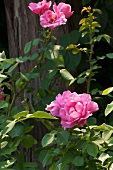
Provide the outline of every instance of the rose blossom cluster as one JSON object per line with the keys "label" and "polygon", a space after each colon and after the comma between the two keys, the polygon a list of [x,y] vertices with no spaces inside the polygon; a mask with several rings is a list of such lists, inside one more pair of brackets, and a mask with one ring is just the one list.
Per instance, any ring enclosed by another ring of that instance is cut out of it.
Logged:
{"label": "rose blossom cluster", "polygon": [[79,126],[83,126],[86,122],[87,118],[92,115],[93,112],[96,112],[99,108],[97,103],[91,100],[91,96],[90,95],[85,93],[81,94],[77,94],[76,92],[64,91],[62,95],[60,94],[59,93],[54,101],[52,101],[48,106],[47,104],[46,110],[50,112],[53,116],[61,118],[61,124],[64,129],[69,128],[71,128],[75,126],[75,125]]}
{"label": "rose blossom cluster", "polygon": [[56,4],[55,2],[53,5],[53,11],[51,10],[50,9],[52,3],[51,1],[47,2],[48,1],[44,0],[43,1],[36,3],[31,2],[28,7],[29,7],[32,12],[36,14],[40,15],[40,23],[42,27],[47,28],[53,29],[58,26],[66,24],[67,20],[67,18],[69,18],[73,13],[73,11],[71,11],[71,6],[62,2],[57,5]]}

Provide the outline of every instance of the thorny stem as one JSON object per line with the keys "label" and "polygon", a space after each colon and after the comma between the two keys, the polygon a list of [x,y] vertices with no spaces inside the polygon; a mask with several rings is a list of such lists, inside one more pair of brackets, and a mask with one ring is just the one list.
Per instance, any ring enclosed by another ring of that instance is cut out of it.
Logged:
{"label": "thorny stem", "polygon": [[89,21],[90,19],[89,24],[89,32],[90,44],[90,48],[89,61],[90,73],[89,77],[87,81],[87,93],[89,93],[90,92],[90,88],[92,75],[92,65],[93,67],[92,63],[92,59],[93,51],[94,43],[92,41],[93,37],[92,30],[92,14],[89,14]]}

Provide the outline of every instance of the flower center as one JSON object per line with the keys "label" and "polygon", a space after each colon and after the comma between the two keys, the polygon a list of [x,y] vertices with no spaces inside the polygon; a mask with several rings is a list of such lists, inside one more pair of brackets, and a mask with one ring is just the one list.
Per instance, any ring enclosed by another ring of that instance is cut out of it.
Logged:
{"label": "flower center", "polygon": [[56,21],[56,18],[54,17],[50,19],[50,22],[53,23]]}

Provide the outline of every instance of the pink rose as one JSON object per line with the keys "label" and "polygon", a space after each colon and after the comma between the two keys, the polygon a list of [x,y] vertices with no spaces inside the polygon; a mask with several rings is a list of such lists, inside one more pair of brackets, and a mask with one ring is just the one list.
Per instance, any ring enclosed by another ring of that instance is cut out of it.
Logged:
{"label": "pink rose", "polygon": [[62,2],[63,3],[59,3],[57,7],[56,3],[54,3],[53,8],[53,9],[56,13],[59,9],[59,11],[64,13],[65,17],[68,18],[72,15],[74,11],[71,12],[71,6],[68,4],[66,4]]}
{"label": "pink rose", "polygon": [[[0,96],[0,100],[4,100],[4,96]],[[0,94],[4,94],[5,93],[1,91]]]}
{"label": "pink rose", "polygon": [[61,107],[62,109],[68,101],[68,100],[72,101],[73,100],[73,96],[75,96],[72,94],[78,95],[76,94],[78,93],[71,93],[68,89],[68,91],[63,92],[62,96],[61,94],[59,94],[56,96],[56,100],[52,101],[50,105],[47,105],[46,110],[50,111],[53,116],[61,117],[59,115]]}
{"label": "pink rose", "polygon": [[65,15],[59,11],[57,11],[57,13],[52,12],[54,11],[48,10],[46,12],[45,10],[45,14],[44,12],[40,17],[40,23],[42,27],[47,28],[47,27],[51,29],[53,29],[58,26],[66,24],[67,20],[65,17]]}
{"label": "pink rose", "polygon": [[29,6],[28,6],[33,13],[41,15],[47,10],[49,9],[51,5],[51,1],[47,2],[46,1],[46,0],[41,1],[43,2],[33,3],[29,3]]}
{"label": "pink rose", "polygon": [[62,118],[61,119],[61,124],[64,129],[69,128],[71,128],[75,126],[75,125],[82,126],[86,123],[87,118],[92,115],[92,113],[98,110],[98,104],[95,102],[91,100],[91,96],[88,94],[83,94],[71,93],[70,91],[66,91],[61,95],[60,93],[56,98],[56,100],[52,101],[50,105],[47,105],[46,110],[51,112],[50,113],[54,116]]}

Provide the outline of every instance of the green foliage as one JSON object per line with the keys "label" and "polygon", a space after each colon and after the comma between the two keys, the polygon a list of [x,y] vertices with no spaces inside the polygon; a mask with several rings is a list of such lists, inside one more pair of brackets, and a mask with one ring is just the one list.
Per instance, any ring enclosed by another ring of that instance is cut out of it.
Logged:
{"label": "green foliage", "polygon": [[[53,101],[58,92],[54,87],[57,81],[65,81],[66,87],[73,85],[73,87],[77,87],[77,83],[80,88],[84,86],[82,90],[92,94],[92,97],[98,102],[103,103],[102,95],[106,95],[110,96],[112,101],[112,95],[113,87],[108,88],[102,92],[103,88],[96,84],[96,75],[102,67],[99,66],[99,62],[105,59],[113,59],[113,52],[106,54],[96,55],[95,45],[103,41],[110,44],[111,38],[112,37],[102,32],[100,35],[101,25],[98,20],[98,16],[102,12],[98,9],[93,9],[90,7],[84,7],[81,13],[88,15],[81,19],[79,23],[79,30],[75,30],[67,34],[64,34],[60,39],[60,45],[55,43],[55,37],[53,37],[51,30],[42,31],[39,38],[27,42],[24,48],[24,54],[27,56],[21,56],[17,58],[7,58],[4,52],[0,53],[0,92],[6,89],[10,92],[4,94],[0,94],[0,97],[4,97],[4,99],[0,99],[0,147],[1,151],[0,156],[0,169],[19,170],[21,169],[26,170],[38,170],[37,162],[24,162],[24,153],[20,153],[19,148],[20,144],[23,148],[28,149],[37,147],[38,140],[32,135],[32,131],[36,122],[40,122],[44,124],[48,131],[42,139],[40,148],[36,148],[35,151],[38,157],[38,161],[41,162],[43,167],[47,167],[51,170],[91,170],[112,169],[113,167],[113,124],[110,119],[109,123],[106,117],[112,116],[113,106],[113,102],[107,104],[106,110],[101,104],[99,116],[95,116],[87,118],[87,124],[83,127],[74,126],[74,128],[63,130],[59,124],[59,119],[44,111],[47,104]],[[19,66],[33,61],[34,66],[25,73],[20,71],[17,71]],[[15,106],[15,102],[20,96],[22,100],[19,108]],[[39,81],[39,87],[31,87],[34,79]],[[86,5],[92,1],[90,0],[82,0],[82,4]],[[32,48],[37,47],[37,52],[32,54]],[[30,98],[24,98],[24,94],[28,94],[31,93]],[[98,117],[103,119],[98,121]],[[8,95],[12,92],[12,96]],[[50,106],[54,109],[54,106]],[[110,5],[112,4],[109,0]],[[38,134],[39,129],[37,131]]]}

